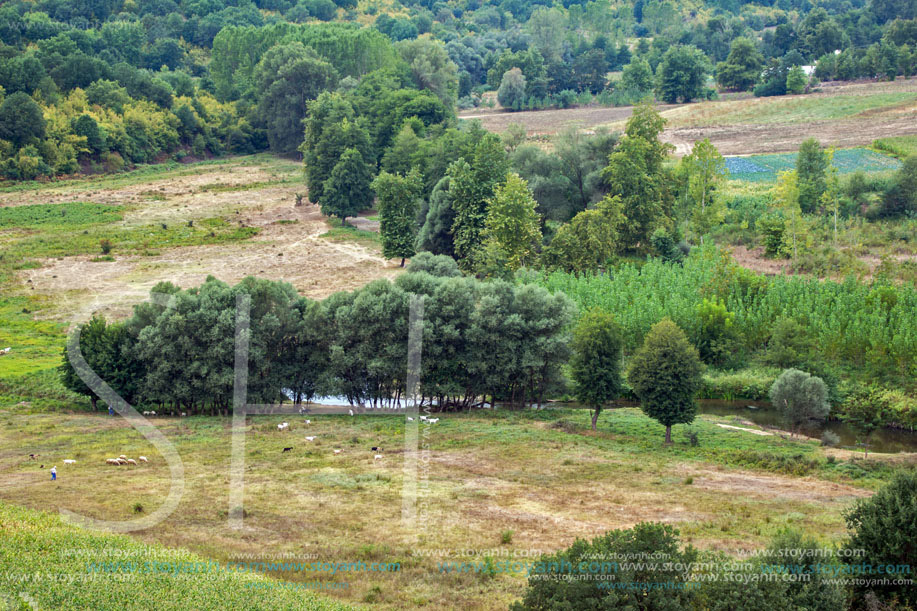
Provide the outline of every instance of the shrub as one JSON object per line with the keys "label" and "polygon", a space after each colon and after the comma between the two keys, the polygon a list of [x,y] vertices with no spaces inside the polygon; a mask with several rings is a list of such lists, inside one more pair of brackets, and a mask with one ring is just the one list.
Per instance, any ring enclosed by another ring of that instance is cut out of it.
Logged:
{"label": "shrub", "polygon": [[769,396],[772,404],[783,413],[784,417],[792,428],[794,433],[798,431],[801,426],[811,420],[822,420],[827,417],[830,410],[827,387],[822,379],[796,369],[786,369],[774,383],[770,390]]}
{"label": "shrub", "polygon": [[837,434],[827,430],[823,432],[821,438],[821,442],[823,446],[828,447],[833,447],[837,446],[840,442],[840,438]]}
{"label": "shrub", "polygon": [[[527,590],[522,600],[510,606],[515,611],[554,609],[687,609],[694,595],[692,589],[678,586],[687,582],[686,571],[673,568],[678,564],[685,566],[697,560],[698,552],[690,545],[683,549],[679,548],[678,531],[671,526],[655,523],[641,523],[628,530],[614,530],[590,541],[578,540],[566,550],[539,558],[529,579]],[[611,580],[620,586],[613,589],[596,587],[600,580]],[[671,583],[673,588],[654,588],[652,584]],[[664,557],[666,566],[651,560],[657,557]],[[614,559],[623,558],[633,559],[621,564]]]}
{"label": "shrub", "polygon": [[655,252],[664,260],[670,262],[679,262],[683,260],[685,255],[684,251],[680,248],[677,239],[664,229],[660,227],[650,236],[650,242]]}
{"label": "shrub", "polygon": [[698,326],[694,342],[703,361],[715,365],[722,365],[733,358],[739,345],[739,333],[735,323],[735,314],[728,311],[725,305],[715,299],[711,301],[705,298],[696,307]]}
{"label": "shrub", "polygon": [[756,225],[760,232],[764,243],[765,251],[766,256],[774,258],[783,256],[785,251],[785,238],[786,226],[785,219],[779,214],[768,214],[761,217],[757,220]]}
{"label": "shrub", "polygon": [[437,277],[457,277],[462,275],[454,259],[446,255],[433,255],[432,253],[424,251],[416,254],[411,260],[407,267],[408,273],[424,272]]}
{"label": "shrub", "polygon": [[103,254],[107,255],[111,252],[112,248],[112,244],[110,240],[106,238],[100,239],[100,249]]}
{"label": "shrub", "polygon": [[767,349],[764,359],[765,363],[784,368],[798,366],[805,362],[811,348],[807,330],[794,319],[783,317],[775,323],[771,337],[767,345]]}
{"label": "shrub", "polygon": [[[846,548],[850,550],[863,550],[864,555],[851,555],[848,562],[875,566],[882,565],[906,565],[910,572],[917,564],[917,547],[913,544],[917,537],[917,471],[901,472],[888,484],[868,499],[860,501],[845,517],[848,528],[852,534]],[[910,585],[896,585],[890,582],[875,590],[874,597],[891,604],[895,608],[914,608],[917,604],[917,589]],[[869,586],[855,585],[854,590],[856,598],[863,598],[869,591]],[[882,575],[893,581],[896,575]],[[864,575],[865,581],[872,575]],[[913,578],[912,574],[901,577]]]}

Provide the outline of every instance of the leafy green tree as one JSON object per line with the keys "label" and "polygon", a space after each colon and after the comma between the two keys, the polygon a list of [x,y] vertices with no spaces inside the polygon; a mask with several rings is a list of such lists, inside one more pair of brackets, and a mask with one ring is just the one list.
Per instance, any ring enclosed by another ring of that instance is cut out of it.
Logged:
{"label": "leafy green tree", "polygon": [[509,70],[503,75],[497,94],[497,98],[499,102],[504,108],[518,110],[520,109],[525,100],[526,79],[519,68],[514,67]]}
{"label": "leafy green tree", "polygon": [[496,187],[492,198],[488,199],[488,210],[485,222],[485,240],[493,242],[506,258],[510,270],[515,270],[531,261],[535,255],[536,249],[541,240],[540,220],[536,210],[536,204],[526,182],[515,173],[508,173],[504,183]]}
{"label": "leafy green tree", "polygon": [[454,245],[452,232],[455,216],[449,191],[450,177],[445,175],[436,185],[429,198],[429,205],[417,238],[417,251],[427,251],[435,255],[443,255],[451,257],[454,255]]}
{"label": "leafy green tree", "polygon": [[302,122],[307,113],[308,103],[324,91],[334,89],[339,76],[331,64],[321,58],[310,48],[305,47],[301,42],[295,41],[285,44],[275,45],[264,54],[253,72],[253,94],[258,101],[258,115],[267,127],[267,134],[270,147],[273,151],[287,153],[295,151],[302,141]]}
{"label": "leafy green tree", "polygon": [[[908,574],[899,576],[904,579],[913,579],[912,569],[917,563],[917,549],[914,544],[917,537],[917,472],[911,470],[898,473],[893,480],[869,498],[858,502],[854,508],[845,517],[851,536],[845,548],[854,552],[847,557],[849,563],[859,565],[908,567]],[[858,585],[853,588],[859,600],[871,590],[878,600],[902,608],[917,606],[917,593],[913,585],[899,584],[885,584],[872,590],[868,585]],[[888,575],[889,579],[897,579],[897,575]],[[864,556],[860,550],[866,551]]]}
{"label": "leafy green tree", "polygon": [[708,72],[706,56],[694,46],[674,45],[666,51],[656,71],[656,90],[658,97],[668,103],[676,103],[680,98],[685,104],[703,95],[705,78]]}
{"label": "leafy green tree", "polygon": [[647,61],[639,57],[634,57],[631,62],[623,68],[620,84],[620,89],[625,92],[628,96],[639,99],[652,92],[654,85],[652,69]]}
{"label": "leafy green tree", "polygon": [[573,353],[570,365],[570,370],[575,386],[575,395],[578,402],[592,408],[592,430],[596,430],[598,418],[605,404],[618,398],[622,389],[621,363],[623,339],[620,328],[610,313],[599,310],[592,310],[582,315],[573,332],[572,349]]}
{"label": "leafy green tree", "polygon": [[830,410],[827,387],[822,379],[796,369],[787,369],[778,377],[770,388],[769,395],[770,401],[783,415],[792,428],[795,435],[800,427],[812,420],[825,420]]}
{"label": "leafy green tree", "polygon": [[696,308],[698,323],[695,344],[702,360],[707,363],[715,365],[723,365],[732,358],[739,344],[739,330],[735,323],[735,314],[727,309],[724,303],[704,298]]}
{"label": "leafy green tree", "polygon": [[[111,337],[107,331],[108,327],[104,318],[100,316],[93,316],[88,322],[80,327],[77,345],[88,369],[84,374],[93,373],[104,379],[110,375],[111,359],[115,356],[112,352]],[[62,363],[59,369],[64,386],[72,392],[89,397],[93,411],[97,409],[98,395],[89,388],[78,373],[69,357],[69,347],[64,347]]]}
{"label": "leafy green tree", "polygon": [[917,153],[906,158],[894,177],[892,186],[883,195],[881,206],[879,212],[882,217],[893,218],[917,212]]}
{"label": "leafy green tree", "polygon": [[7,96],[0,104],[0,139],[8,140],[18,147],[43,139],[45,135],[45,120],[41,107],[27,94],[20,91]]}
{"label": "leafy green tree", "polygon": [[609,162],[602,174],[611,195],[621,197],[625,218],[621,230],[623,246],[634,248],[648,246],[650,236],[657,227],[666,225],[670,222],[671,208],[671,197],[668,187],[668,175],[661,164],[672,147],[658,140],[665,122],[649,102],[644,102],[636,107],[625,128],[625,134],[617,148],[609,157]]}
{"label": "leafy green tree", "polygon": [[603,270],[607,268],[618,253],[621,246],[619,229],[624,221],[620,197],[608,196],[598,203],[594,209],[584,210],[559,228],[550,244],[543,253],[542,261],[548,268],[558,268],[570,272],[582,272]]}
{"label": "leafy green tree", "polygon": [[401,266],[404,267],[405,259],[415,254],[415,244],[418,228],[417,217],[423,186],[422,177],[417,169],[413,169],[405,177],[382,171],[373,182],[372,187],[378,198],[377,206],[380,214],[380,229],[383,256],[387,258],[401,258]]}
{"label": "leafy green tree", "polygon": [[717,82],[722,88],[740,91],[750,90],[756,83],[761,73],[764,63],[764,59],[751,40],[741,36],[734,39],[731,44],[729,54],[725,61],[718,63],[716,69],[716,76]]}
{"label": "leafy green tree", "polygon": [[671,427],[676,424],[693,422],[696,412],[695,396],[702,384],[702,364],[696,348],[690,344],[682,330],[671,319],[666,318],[653,326],[647,334],[642,345],[632,357],[628,373],[628,380],[645,413],[658,421],[666,427],[665,444],[672,444]]}
{"label": "leafy green tree", "polygon": [[786,78],[786,93],[796,95],[804,93],[807,81],[805,73],[800,66],[793,66],[788,70]]}
{"label": "leafy green tree", "polygon": [[805,236],[806,226],[799,203],[799,190],[797,174],[795,170],[781,172],[778,176],[778,180],[776,188],[776,205],[783,215],[785,220],[785,230],[792,239],[792,254],[794,261],[798,254],[798,243]]}
{"label": "leafy green tree", "polygon": [[724,158],[708,138],[695,142],[691,153],[682,159],[687,179],[686,192],[690,208],[691,225],[703,244],[703,236],[724,220],[726,211],[725,203],[719,195],[719,190],[728,176]]}
{"label": "leafy green tree", "polygon": [[343,225],[348,216],[354,216],[363,210],[371,207],[373,201],[372,180],[372,174],[370,168],[359,151],[354,148],[347,148],[341,156],[324,185],[322,198],[320,202],[322,213],[328,216],[336,216],[340,218]]}
{"label": "leafy green tree", "polygon": [[408,65],[415,82],[420,88],[429,90],[439,98],[446,108],[453,108],[457,99],[458,85],[458,70],[456,65],[450,58],[442,42],[431,38],[418,38],[413,40],[405,40],[398,43],[396,47],[401,56]]}
{"label": "leafy green tree", "polygon": [[815,210],[827,188],[826,179],[826,172],[829,160],[827,155],[815,138],[808,138],[801,143],[797,158],[796,167],[799,191],[799,205],[803,213],[811,213]]}
{"label": "leafy green tree", "polygon": [[495,188],[505,180],[508,165],[505,152],[497,136],[483,138],[475,147],[472,165],[461,159],[450,166],[449,173],[449,196],[454,216],[452,231],[455,254],[459,261],[459,266],[469,270],[474,262],[474,254],[483,244],[483,235],[487,213],[487,203],[493,195]]}
{"label": "leafy green tree", "polygon": [[868,458],[868,451],[872,434],[884,424],[887,415],[885,402],[877,396],[878,390],[874,388],[866,388],[858,387],[849,392],[843,403],[840,416],[843,421],[853,427],[863,438],[857,440],[859,445],[864,448],[864,457]]}

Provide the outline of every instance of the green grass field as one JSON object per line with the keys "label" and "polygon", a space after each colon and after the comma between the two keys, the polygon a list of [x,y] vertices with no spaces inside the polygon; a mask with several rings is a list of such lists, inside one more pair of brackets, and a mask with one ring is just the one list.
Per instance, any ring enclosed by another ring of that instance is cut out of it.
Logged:
{"label": "green grass field", "polygon": [[318,611],[342,611],[351,607],[315,594],[305,589],[291,589],[276,581],[250,571],[222,571],[203,557],[185,551],[142,543],[129,537],[89,531],[63,521],[59,515],[35,511],[0,503],[0,602],[4,609],[126,609],[204,610],[265,608]]}
{"label": "green grass field", "polygon": [[845,119],[853,117],[865,112],[892,107],[917,100],[917,91],[885,91],[884,92],[832,95],[782,96],[696,104],[667,111],[662,114],[670,121],[669,127],[783,123],[799,123]]}
{"label": "green grass field", "polygon": [[873,148],[886,152],[902,159],[911,155],[917,154],[917,136],[896,136],[877,139],[873,143]]}

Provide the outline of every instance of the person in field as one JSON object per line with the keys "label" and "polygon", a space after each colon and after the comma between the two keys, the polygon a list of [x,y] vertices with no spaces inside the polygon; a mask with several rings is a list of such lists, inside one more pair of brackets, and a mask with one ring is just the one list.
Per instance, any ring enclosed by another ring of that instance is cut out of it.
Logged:
{"label": "person in field", "polygon": [[51,475],[51,479],[52,481],[56,481],[57,475],[56,466],[55,467],[54,465],[50,471]]}

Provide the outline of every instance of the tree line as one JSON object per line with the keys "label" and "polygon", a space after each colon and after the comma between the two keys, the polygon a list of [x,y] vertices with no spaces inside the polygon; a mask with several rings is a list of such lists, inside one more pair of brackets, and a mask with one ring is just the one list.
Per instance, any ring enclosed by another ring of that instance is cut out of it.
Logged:
{"label": "tree line", "polygon": [[[147,303],[137,305],[131,318],[112,323],[97,315],[80,329],[79,346],[87,365],[130,404],[154,406],[162,413],[226,413],[232,407],[236,297],[242,293],[250,297],[249,403],[303,402],[319,396],[339,396],[351,404],[376,407],[399,404],[405,395],[411,298],[423,298],[421,400],[440,409],[463,409],[499,401],[518,406],[541,402],[563,384],[562,367],[568,356],[568,328],[576,311],[568,299],[532,285],[515,285],[500,281],[486,283],[462,276],[451,259],[427,255],[415,258],[408,273],[391,282],[382,279],[353,292],[337,293],[320,302],[300,297],[289,284],[250,277],[233,287],[212,278],[196,289],[182,290],[166,282],[156,286],[152,292],[168,295],[168,307]],[[84,384],[65,352],[61,378],[69,389],[89,397],[95,407],[98,396]]]}

